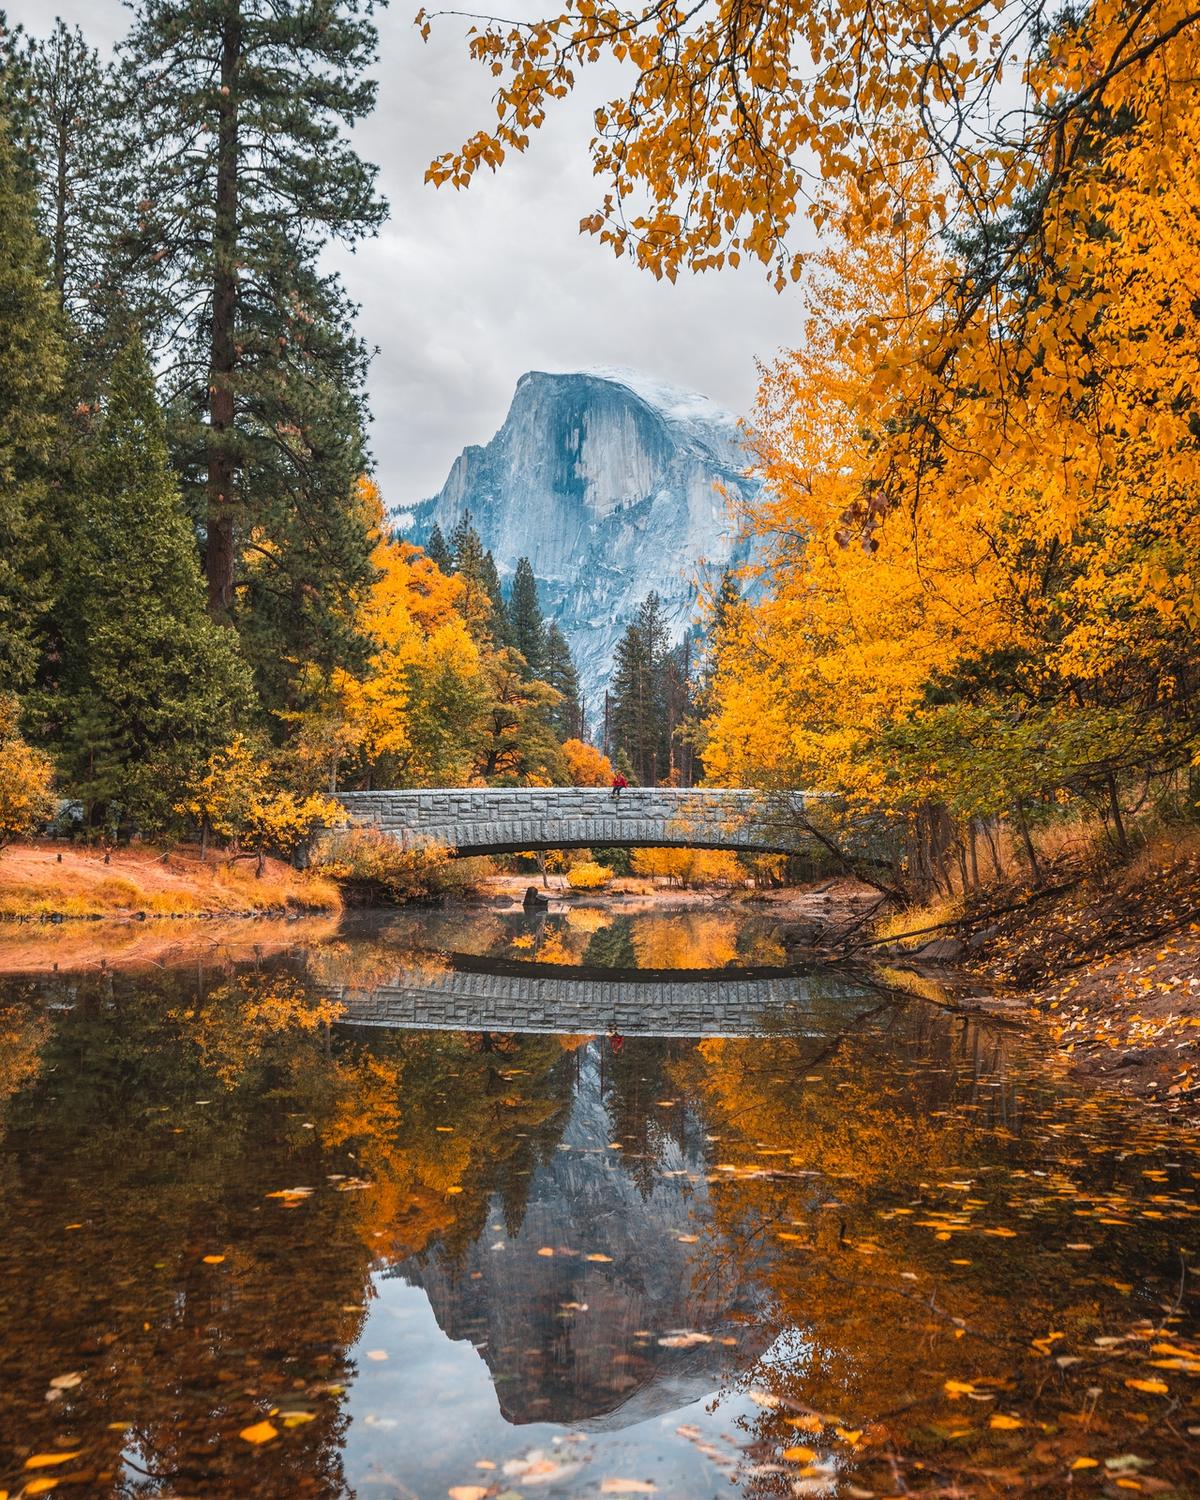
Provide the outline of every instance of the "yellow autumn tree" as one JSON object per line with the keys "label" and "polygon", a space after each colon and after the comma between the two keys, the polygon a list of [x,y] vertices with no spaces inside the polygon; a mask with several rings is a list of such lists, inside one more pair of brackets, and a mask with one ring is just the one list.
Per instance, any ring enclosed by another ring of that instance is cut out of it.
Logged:
{"label": "yellow autumn tree", "polygon": [[53,771],[49,757],[26,742],[19,731],[19,702],[13,694],[0,694],[0,851],[16,838],[32,833],[49,821],[54,812]]}
{"label": "yellow autumn tree", "polygon": [[394,539],[385,529],[377,489],[366,480],[366,502],[374,513],[375,545],[371,556],[377,578],[360,604],[359,628],[372,645],[366,668],[361,674],[339,668],[331,682],[334,717],[370,775],[384,786],[462,785],[471,775],[473,744],[484,697],[480,654],[465,617],[466,599],[462,579],[445,574],[415,546]]}
{"label": "yellow autumn tree", "polygon": [[[825,278],[814,285],[807,344],[767,372],[757,414],[759,465],[770,491],[748,520],[763,545],[766,596],[723,631],[705,759],[716,779],[806,786],[832,794],[850,817],[881,814],[903,829],[905,874],[933,887],[978,879],[977,836],[1010,819],[1040,880],[1029,825],[1078,800],[1104,816],[1117,847],[1128,847],[1127,814],[1152,788],[1169,799],[1180,794],[1197,745],[1196,583],[1200,541],[1196,416],[1191,390],[1198,352],[1189,277],[1200,262],[1198,144],[1194,110],[1183,115],[1166,176],[1161,142],[1149,122],[1114,129],[1051,195],[1041,214],[1054,239],[1028,247],[1001,302],[976,307],[971,273],[980,248],[960,246],[956,258],[888,228],[863,237],[853,194],[844,215],[842,245],[825,256]],[[919,170],[893,174],[892,196],[922,202],[930,188]],[[1161,121],[1167,105],[1142,99],[1146,121]],[[941,289],[954,284],[959,301],[948,307]]]}

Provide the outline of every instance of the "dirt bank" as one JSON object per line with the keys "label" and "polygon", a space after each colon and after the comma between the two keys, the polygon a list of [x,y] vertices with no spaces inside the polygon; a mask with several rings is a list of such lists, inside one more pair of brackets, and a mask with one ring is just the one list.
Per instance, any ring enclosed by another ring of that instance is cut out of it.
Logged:
{"label": "dirt bank", "polygon": [[341,902],[335,883],[299,872],[281,861],[268,858],[261,878],[255,876],[253,861],[232,864],[214,855],[201,861],[198,850],[186,848],[164,853],[150,849],[134,848],[111,851],[106,863],[103,851],[82,849],[72,844],[37,843],[11,846],[0,853],[0,919],[185,917],[206,914],[230,916],[340,909]]}

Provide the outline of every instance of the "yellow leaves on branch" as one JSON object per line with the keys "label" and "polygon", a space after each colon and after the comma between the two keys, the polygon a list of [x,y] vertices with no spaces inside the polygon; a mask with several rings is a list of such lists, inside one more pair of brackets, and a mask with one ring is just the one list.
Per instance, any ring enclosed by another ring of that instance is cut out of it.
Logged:
{"label": "yellow leaves on branch", "polygon": [[[748,10],[736,0],[711,0],[689,8],[647,1],[628,10],[586,0],[560,12],[518,23],[496,17],[471,28],[468,55],[495,80],[495,120],[431,162],[425,181],[465,189],[481,169],[497,171],[509,152],[524,152],[554,103],[578,89],[589,64],[617,62],[624,92],[594,105],[591,153],[595,174],[608,182],[602,201],[579,227],[660,278],[760,261],[781,289],[799,276],[802,264],[791,233],[804,210],[822,228],[845,222],[845,185],[866,184],[853,213],[861,234],[892,224],[899,234],[937,235],[964,210],[980,221],[995,220],[1047,175],[1062,171],[1087,145],[1098,101],[1111,119],[1133,104],[1142,71],[1156,67],[1166,76],[1189,77],[1176,52],[1192,31],[1171,0],[1147,4],[1134,17],[1116,0],[1094,0],[1081,18],[1058,19],[1042,47],[1033,43],[1047,29],[1035,1],[986,8],[964,0],[892,0],[866,8],[847,0],[817,6],[794,0]],[[931,183],[920,213],[893,192],[881,162],[943,160],[956,191]],[[1028,107],[1012,112],[1003,97],[1024,88]],[[1162,115],[1148,120],[1161,139],[1171,139]],[[431,16],[422,9],[416,24],[428,39]]]}

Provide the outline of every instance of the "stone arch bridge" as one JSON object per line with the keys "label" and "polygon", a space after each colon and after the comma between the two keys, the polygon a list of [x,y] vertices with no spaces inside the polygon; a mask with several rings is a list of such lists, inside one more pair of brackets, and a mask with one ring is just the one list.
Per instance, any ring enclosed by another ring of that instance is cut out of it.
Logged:
{"label": "stone arch bridge", "polygon": [[373,826],[395,837],[406,849],[437,843],[463,856],[565,848],[610,847],[691,847],[761,853],[807,853],[818,847],[802,818],[808,799],[802,792],[766,798],[759,792],[735,789],[628,788],[615,798],[608,789],[568,787],[438,789],[344,793],[337,797],[352,824]]}

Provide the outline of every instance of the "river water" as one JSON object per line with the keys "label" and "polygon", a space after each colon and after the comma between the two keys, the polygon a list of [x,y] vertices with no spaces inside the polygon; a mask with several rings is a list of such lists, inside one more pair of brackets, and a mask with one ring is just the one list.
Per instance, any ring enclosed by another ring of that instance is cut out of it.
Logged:
{"label": "river water", "polygon": [[1196,1274],[1200,1274],[1200,1152],[1193,1137],[1070,1084],[1016,1029],[949,1009],[934,985],[885,974],[789,970],[767,924],[719,909],[629,916],[579,907],[530,915],[490,911],[406,913],[376,926],[266,942],[256,954],[185,948],[125,967],[51,953],[0,984],[0,1492],[118,1496],[417,1497],[421,1500],[595,1496],[1200,1495]]}

